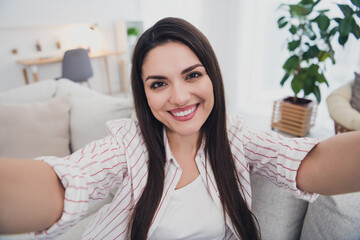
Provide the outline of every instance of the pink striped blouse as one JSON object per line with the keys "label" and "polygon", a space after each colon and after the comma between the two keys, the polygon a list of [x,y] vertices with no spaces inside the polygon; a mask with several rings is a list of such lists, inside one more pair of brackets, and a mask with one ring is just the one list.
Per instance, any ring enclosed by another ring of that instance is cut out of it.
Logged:
{"label": "pink striped blouse", "polygon": [[[106,124],[111,134],[106,138],[92,142],[80,150],[64,158],[46,157],[40,158],[49,164],[56,172],[66,190],[65,194],[63,214],[60,220],[47,230],[31,234],[38,239],[52,239],[65,232],[79,221],[86,213],[89,207],[107,196],[111,188],[118,187],[117,192],[111,204],[106,205],[98,211],[84,233],[82,239],[125,239],[132,208],[137,202],[145,186],[148,173],[147,165],[148,161],[148,154],[137,121],[129,119],[112,120]],[[255,172],[271,180],[278,185],[289,189],[297,197],[312,202],[318,195],[304,192],[297,188],[295,180],[298,167],[308,152],[318,143],[318,139],[300,138],[285,138],[273,132],[267,132],[255,133],[250,131],[238,117],[229,115],[227,126],[228,136],[247,204],[251,207],[250,171]],[[163,195],[149,230],[149,236],[153,233],[181,176],[182,170],[172,155],[165,135],[166,147],[165,181]],[[201,147],[195,159],[203,181],[207,183],[212,198],[217,206],[221,208],[218,190],[212,170],[206,162],[204,151]],[[226,215],[227,228],[225,239],[236,239],[230,218]]]}

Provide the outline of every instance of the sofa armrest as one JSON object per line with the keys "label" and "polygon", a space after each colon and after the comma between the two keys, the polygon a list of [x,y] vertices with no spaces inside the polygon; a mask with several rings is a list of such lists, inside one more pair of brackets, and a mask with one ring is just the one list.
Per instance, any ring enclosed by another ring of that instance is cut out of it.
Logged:
{"label": "sofa armrest", "polygon": [[345,85],[342,86],[329,95],[326,101],[327,101],[328,108],[330,115],[334,121],[347,128],[353,130],[360,130],[360,114],[357,110],[353,109],[350,103],[352,92],[353,80]]}

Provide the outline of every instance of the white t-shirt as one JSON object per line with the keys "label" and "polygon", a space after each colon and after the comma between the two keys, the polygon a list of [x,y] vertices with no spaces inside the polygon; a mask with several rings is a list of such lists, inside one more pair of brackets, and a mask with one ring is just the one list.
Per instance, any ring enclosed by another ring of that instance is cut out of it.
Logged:
{"label": "white t-shirt", "polygon": [[223,211],[216,206],[211,197],[200,175],[193,181],[193,182],[177,190],[173,193],[160,221],[153,233],[149,238],[150,240],[185,239],[202,239],[206,240],[217,239],[223,239],[225,235],[225,224]]}

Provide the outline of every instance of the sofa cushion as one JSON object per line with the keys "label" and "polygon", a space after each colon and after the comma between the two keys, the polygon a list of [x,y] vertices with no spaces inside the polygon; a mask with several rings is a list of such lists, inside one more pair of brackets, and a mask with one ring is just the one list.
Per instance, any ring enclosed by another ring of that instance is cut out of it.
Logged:
{"label": "sofa cushion", "polygon": [[71,102],[70,130],[71,138],[71,148],[73,152],[80,149],[84,146],[92,141],[103,138],[107,135],[107,131],[105,124],[108,120],[123,118],[130,118],[133,111],[132,99],[127,98],[107,96],[73,82],[66,79],[62,79],[58,81],[57,96],[69,93],[72,95]]}
{"label": "sofa cushion", "polygon": [[351,194],[347,194],[332,196],[321,196],[313,203],[309,204],[301,234],[301,240],[314,239],[360,239],[360,193],[353,193]]}
{"label": "sofa cushion", "polygon": [[290,190],[276,186],[275,184],[261,176],[253,173],[251,176],[252,198],[252,211],[259,222],[261,235],[263,240],[282,239],[299,239],[305,214],[308,206],[308,202],[294,197]]}
{"label": "sofa cushion", "polygon": [[31,103],[0,103],[0,156],[23,158],[32,158],[46,155],[50,155],[63,157],[69,154],[69,124],[70,96],[66,94],[65,96],[41,102]]}
{"label": "sofa cushion", "polygon": [[57,82],[53,80],[42,80],[42,81],[19,87],[0,94],[0,102],[11,103],[25,103],[36,102],[48,100],[54,97],[56,92],[57,86]]}

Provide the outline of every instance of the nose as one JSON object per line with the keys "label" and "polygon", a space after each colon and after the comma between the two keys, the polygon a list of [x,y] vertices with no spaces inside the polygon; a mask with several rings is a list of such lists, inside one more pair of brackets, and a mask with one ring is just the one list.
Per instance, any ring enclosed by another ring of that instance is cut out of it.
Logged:
{"label": "nose", "polygon": [[178,83],[173,85],[172,90],[170,93],[170,103],[174,105],[181,106],[186,105],[190,99],[191,95],[190,90],[186,84],[187,83]]}

